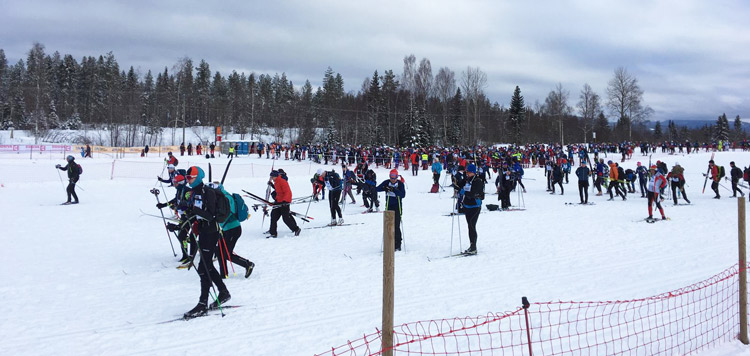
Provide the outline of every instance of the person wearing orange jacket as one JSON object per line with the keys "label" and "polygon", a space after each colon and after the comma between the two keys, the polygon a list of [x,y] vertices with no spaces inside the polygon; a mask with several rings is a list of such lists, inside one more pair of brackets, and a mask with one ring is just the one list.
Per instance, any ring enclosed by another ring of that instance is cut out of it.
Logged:
{"label": "person wearing orange jacket", "polygon": [[608,162],[609,168],[609,185],[607,191],[611,198],[607,200],[610,201],[615,200],[612,191],[613,187],[615,189],[616,195],[621,196],[623,201],[626,200],[625,194],[624,193],[619,185],[618,178],[618,171],[617,167],[613,161],[609,160]]}
{"label": "person wearing orange jacket", "polygon": [[271,194],[274,199],[274,205],[271,211],[271,220],[269,233],[269,237],[277,238],[277,223],[280,217],[282,218],[285,224],[293,231],[295,236],[298,236],[301,230],[297,225],[295,220],[292,216],[290,210],[290,203],[292,199],[292,193],[288,183],[285,179],[277,179],[280,175],[278,171],[273,170],[270,174],[271,183],[275,191]]}

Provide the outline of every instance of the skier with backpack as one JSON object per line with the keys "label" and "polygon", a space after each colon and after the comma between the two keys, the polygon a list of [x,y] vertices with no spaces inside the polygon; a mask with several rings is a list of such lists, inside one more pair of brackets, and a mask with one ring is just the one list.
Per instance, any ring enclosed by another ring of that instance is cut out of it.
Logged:
{"label": "skier with backpack", "polygon": [[676,162],[671,172],[667,176],[667,180],[670,182],[671,186],[674,205],[678,205],[678,199],[677,194],[678,190],[682,195],[683,199],[689,204],[691,204],[687,197],[684,187],[685,183],[684,172],[684,168],[680,166],[678,162]]}
{"label": "skier with backpack", "polygon": [[438,158],[434,158],[433,161],[433,165],[432,163],[431,169],[433,173],[433,184],[431,188],[430,193],[437,193],[440,187],[439,188],[439,183],[440,177],[442,170],[442,164],[439,163]]}
{"label": "skier with backpack", "polygon": [[[227,219],[227,207],[228,203],[224,197],[218,195],[216,190],[211,188],[203,183],[204,173],[201,168],[194,166],[188,169],[186,173],[187,184],[191,189],[191,194],[188,203],[188,220],[194,221],[194,231],[198,231],[198,239],[197,243],[200,250],[200,262],[197,268],[200,278],[201,290],[198,304],[192,309],[184,314],[185,320],[205,315],[209,309],[215,309],[230,300],[231,296],[222,280],[221,276],[214,266],[212,262],[221,235],[219,223]],[[213,303],[209,307],[208,302],[209,291],[214,283],[219,291]]]}
{"label": "skier with backpack", "polygon": [[228,277],[227,261],[238,265],[245,268],[245,279],[250,276],[255,266],[254,263],[234,253],[235,246],[242,233],[241,222],[246,220],[249,216],[249,210],[242,197],[238,193],[231,194],[227,192],[221,184],[211,183],[212,188],[216,189],[226,198],[229,203],[230,212],[226,220],[220,224],[222,231],[222,238],[219,243],[219,261],[220,271],[223,278]]}
{"label": "skier with backpack", "polygon": [[[191,225],[187,223],[187,215],[186,213],[189,208],[186,193],[190,190],[186,185],[184,173],[182,169],[182,174],[177,174],[173,180],[173,184],[176,189],[175,198],[167,202],[155,204],[158,209],[162,209],[168,206],[172,209],[176,210],[180,217],[180,224],[167,224],[167,229],[177,233],[177,238],[180,243],[182,254],[180,261],[183,264],[177,268],[186,268],[191,264],[192,260],[190,256],[194,256],[197,250],[197,246],[194,238],[188,236],[189,234]],[[188,244],[190,248],[188,253]]]}
{"label": "skier with backpack", "polygon": [[[69,154],[66,159],[68,163],[64,167],[58,164],[54,167],[63,171],[67,171],[67,175],[69,180],[69,183],[66,189],[67,197],[67,201],[61,205],[78,204],[79,200],[75,191],[75,185],[79,180],[82,173],[82,169],[80,165],[75,162],[75,157]],[[75,200],[71,202],[71,196]]]}
{"label": "skier with backpack", "polygon": [[[723,176],[723,167],[716,166],[714,160],[709,160],[709,173],[711,181],[712,181],[711,188],[716,194],[714,199],[720,199],[721,197],[718,189],[719,185],[719,181]],[[703,175],[706,176],[706,174]]]}
{"label": "skier with backpack", "polygon": [[743,177],[743,173],[741,169],[735,166],[735,162],[731,161],[730,164],[731,168],[730,172],[732,188],[733,196],[731,197],[736,197],[737,192],[739,192],[743,198],[744,194],[738,187],[738,183]]}

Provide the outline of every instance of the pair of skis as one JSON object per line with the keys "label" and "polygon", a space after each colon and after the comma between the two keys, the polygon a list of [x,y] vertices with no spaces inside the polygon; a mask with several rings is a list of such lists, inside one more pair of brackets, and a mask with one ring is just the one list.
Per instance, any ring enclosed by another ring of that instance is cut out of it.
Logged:
{"label": "pair of skis", "polygon": [[[241,190],[246,194],[245,196],[256,200],[263,204],[258,205],[263,206],[265,210],[265,208],[270,206],[273,209],[289,204],[285,203],[277,205],[265,199],[246,190]],[[315,218],[303,214],[292,211],[289,211],[291,215],[299,218],[304,221],[309,222]]]}

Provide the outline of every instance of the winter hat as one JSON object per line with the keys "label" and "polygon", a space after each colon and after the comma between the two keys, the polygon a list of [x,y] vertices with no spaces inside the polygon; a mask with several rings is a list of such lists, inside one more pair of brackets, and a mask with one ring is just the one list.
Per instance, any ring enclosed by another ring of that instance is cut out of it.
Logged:
{"label": "winter hat", "polygon": [[469,164],[466,169],[467,172],[476,173],[477,169],[475,165],[473,164]]}
{"label": "winter hat", "polygon": [[183,175],[176,175],[174,178],[174,184],[184,184],[185,180],[185,176]]}
{"label": "winter hat", "polygon": [[168,164],[167,169],[174,170],[175,168],[176,167],[172,164]]}
{"label": "winter hat", "polygon": [[389,177],[393,178],[397,178],[399,175],[398,171],[396,169],[392,169],[389,173]]}
{"label": "winter hat", "polygon": [[272,170],[270,173],[270,177],[277,177],[279,176],[279,172],[275,170]]}
{"label": "winter hat", "polygon": [[657,168],[657,166],[655,165],[651,165],[650,169],[652,170],[656,170]]}
{"label": "winter hat", "polygon": [[[675,166],[679,166],[680,165],[679,162],[675,162]],[[732,163],[733,163],[733,162],[732,161]]]}
{"label": "winter hat", "polygon": [[195,179],[192,184],[188,184],[192,188],[194,188],[202,183],[202,181],[205,176],[204,172],[201,168],[196,166],[191,166],[187,171],[186,178],[188,178],[192,177]]}
{"label": "winter hat", "polygon": [[641,166],[641,162],[637,162],[637,166]]}
{"label": "winter hat", "polygon": [[319,168],[316,173],[318,174],[316,175],[322,175],[323,171],[321,168]]}
{"label": "winter hat", "polygon": [[74,161],[75,157],[71,155],[68,155],[66,158],[67,161],[70,162]]}

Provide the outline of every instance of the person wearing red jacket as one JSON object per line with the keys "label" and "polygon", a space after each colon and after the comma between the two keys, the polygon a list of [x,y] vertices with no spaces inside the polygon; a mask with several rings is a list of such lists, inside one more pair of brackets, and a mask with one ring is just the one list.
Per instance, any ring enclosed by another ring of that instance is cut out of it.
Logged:
{"label": "person wearing red jacket", "polygon": [[657,208],[658,208],[662,218],[662,220],[666,220],[663,209],[660,203],[659,193],[667,184],[666,180],[662,174],[658,171],[656,165],[652,165],[650,168],[650,173],[651,177],[647,185],[648,195],[648,207],[649,217],[646,219],[653,220],[652,207],[653,203],[655,203]]}
{"label": "person wearing red jacket", "polygon": [[714,199],[720,199],[721,197],[719,191],[719,186],[720,174],[718,166],[714,163],[713,159],[709,161],[710,174],[711,182],[712,180],[711,189],[715,192],[716,196],[715,195]]}
{"label": "person wearing red jacket", "polygon": [[271,210],[271,221],[269,233],[270,233],[269,237],[277,238],[277,223],[280,217],[284,222],[297,237],[302,230],[297,225],[295,220],[292,216],[290,210],[290,203],[292,199],[292,193],[288,183],[285,179],[279,179],[280,173],[274,169],[270,175],[271,183],[275,191],[271,194],[274,199],[274,205]]}

